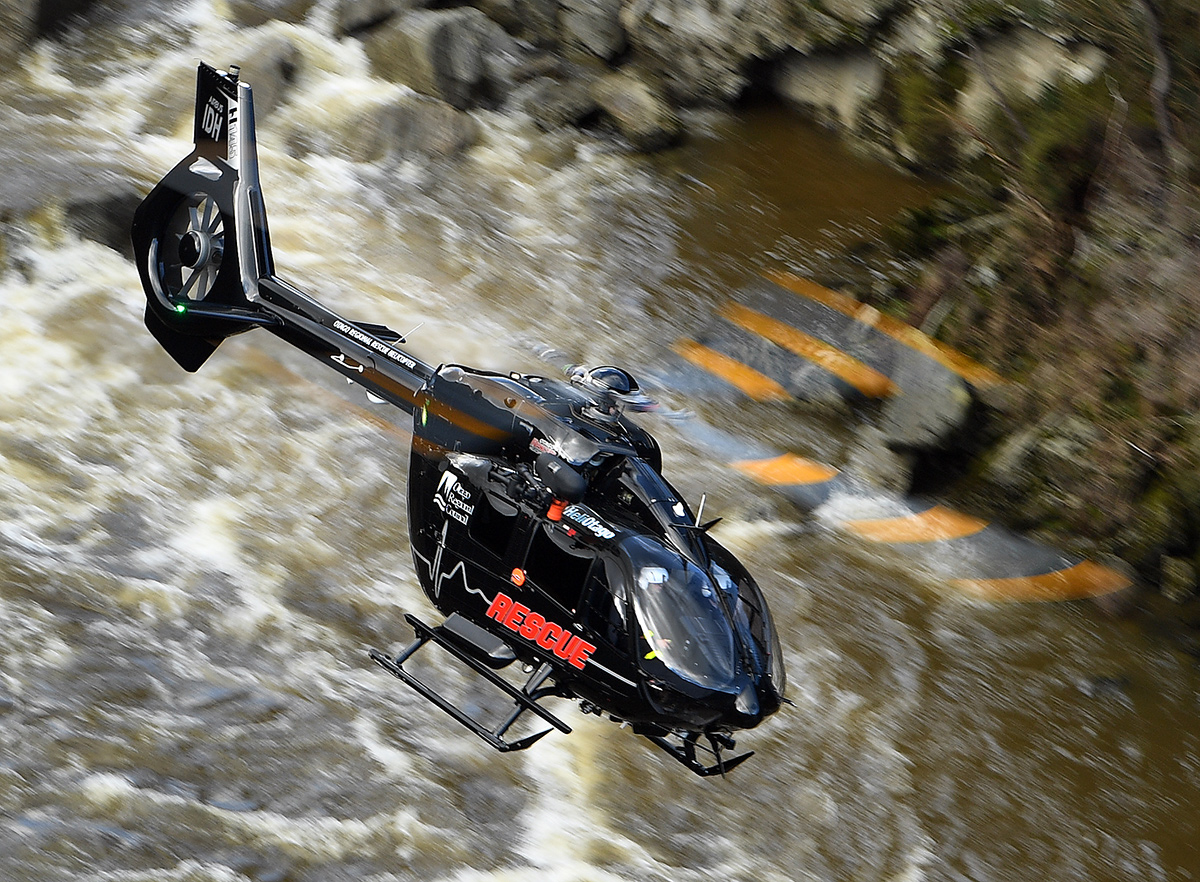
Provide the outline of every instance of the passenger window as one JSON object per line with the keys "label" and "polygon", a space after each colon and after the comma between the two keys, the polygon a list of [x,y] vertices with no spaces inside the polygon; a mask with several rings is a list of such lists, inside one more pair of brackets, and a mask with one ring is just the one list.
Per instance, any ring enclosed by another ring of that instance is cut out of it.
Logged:
{"label": "passenger window", "polygon": [[[495,502],[490,495],[485,493],[477,504],[470,522],[469,532],[472,539],[502,559],[507,550],[518,520],[516,508]],[[498,505],[502,505],[510,511],[503,511]]]}
{"label": "passenger window", "polygon": [[584,587],[595,558],[591,551],[582,546],[572,549],[574,542],[545,525],[539,525],[535,530],[524,565],[526,577],[558,603],[571,614],[578,608]]}

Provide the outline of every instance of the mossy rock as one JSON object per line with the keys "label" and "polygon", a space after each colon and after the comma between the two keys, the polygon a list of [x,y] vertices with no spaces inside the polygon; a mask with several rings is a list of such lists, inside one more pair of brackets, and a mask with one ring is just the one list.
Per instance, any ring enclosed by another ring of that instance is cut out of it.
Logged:
{"label": "mossy rock", "polygon": [[1028,137],[1020,151],[1021,178],[1024,184],[1043,205],[1065,216],[1078,216],[1084,209],[1083,202],[1092,179],[1101,161],[1108,121],[1114,110],[1114,100],[1103,81],[1098,79],[1086,84],[1074,82],[1051,87],[1037,103],[1027,108],[1023,114]]}
{"label": "mossy rock", "polygon": [[898,58],[888,72],[880,102],[881,108],[894,125],[898,151],[913,168],[934,172],[948,172],[957,166],[960,158],[959,137],[954,120],[955,95],[962,84],[963,73],[961,63],[956,59],[946,60],[937,65],[930,65],[927,59],[915,54],[907,54]]}
{"label": "mossy rock", "polygon": [[1139,499],[1137,519],[1129,527],[1125,534],[1121,556],[1143,571],[1156,569],[1162,556],[1180,548],[1187,541],[1184,526],[1185,513],[1179,499],[1168,482],[1158,481]]}

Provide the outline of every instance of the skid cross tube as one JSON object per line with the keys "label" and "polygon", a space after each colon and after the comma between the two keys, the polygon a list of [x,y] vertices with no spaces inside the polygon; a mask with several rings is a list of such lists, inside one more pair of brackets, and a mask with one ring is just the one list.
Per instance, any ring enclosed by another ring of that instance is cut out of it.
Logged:
{"label": "skid cross tube", "polygon": [[[521,691],[530,697],[531,701],[535,702],[541,698],[554,693],[554,689],[541,689],[542,684],[549,678],[553,671],[552,666],[548,663],[543,663],[530,677]],[[510,728],[527,708],[519,702],[514,705],[513,711],[495,731],[496,736],[500,736]]]}
{"label": "skid cross tube", "polygon": [[[721,752],[722,748],[733,749],[734,743],[732,739],[722,734],[710,734],[708,737],[711,747],[705,747],[699,743],[700,733],[691,732],[681,736],[682,744],[674,744],[662,735],[642,732],[645,737],[670,755],[683,765],[701,777],[709,777],[720,774],[723,778],[727,772],[754,755],[752,751],[725,760]],[[697,748],[712,754],[717,761],[711,766],[705,766],[697,756]]]}
{"label": "skid cross tube", "polygon": [[[538,698],[553,693],[539,688],[551,672],[546,664],[533,673],[523,689],[515,687],[494,671],[467,653],[437,628],[431,627],[409,613],[405,617],[417,636],[394,660],[378,650],[371,649],[368,654],[379,665],[418,692],[497,750],[506,752],[526,749],[551,730],[547,729],[515,741],[507,741],[502,737],[524,712],[531,711],[562,732],[569,734],[572,730],[568,725],[537,702]],[[498,727],[490,729],[446,699],[428,684],[404,669],[403,663],[431,641],[436,643],[514,700],[514,710]]]}

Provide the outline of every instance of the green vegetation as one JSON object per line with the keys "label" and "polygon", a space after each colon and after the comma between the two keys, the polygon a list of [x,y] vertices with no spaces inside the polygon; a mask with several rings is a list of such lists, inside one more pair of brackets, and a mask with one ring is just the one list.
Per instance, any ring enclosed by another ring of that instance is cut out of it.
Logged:
{"label": "green vegetation", "polygon": [[962,84],[962,65],[953,59],[932,70],[921,57],[910,54],[898,59],[890,73],[884,100],[885,109],[897,122],[897,133],[912,165],[923,171],[945,173],[954,168],[958,161],[958,135],[954,123],[954,103],[956,95]]}
{"label": "green vegetation", "polygon": [[[939,66],[911,56],[895,59],[882,109],[894,121],[899,152],[917,169],[940,172],[952,185],[952,197],[907,213],[887,233],[889,255],[919,266],[900,286],[919,316],[928,309],[920,279],[938,269],[954,281],[938,295],[950,303],[938,335],[1023,384],[994,422],[1003,437],[1037,425],[1021,467],[1020,494],[992,484],[986,454],[962,491],[977,501],[1001,506],[1018,521],[1071,548],[1119,554],[1155,582],[1166,555],[1200,564],[1200,428],[1193,416],[1200,403],[1200,192],[1200,3],[1070,2],[1051,7],[1026,3],[1019,11],[985,2],[970,7],[972,26],[987,29],[1016,18],[1077,36],[1106,52],[1104,71],[1086,82],[1063,76],[1032,98],[1004,93],[984,127],[968,126],[958,113],[968,49]],[[1089,428],[1071,433],[1072,457],[1059,457],[1066,424]]]}

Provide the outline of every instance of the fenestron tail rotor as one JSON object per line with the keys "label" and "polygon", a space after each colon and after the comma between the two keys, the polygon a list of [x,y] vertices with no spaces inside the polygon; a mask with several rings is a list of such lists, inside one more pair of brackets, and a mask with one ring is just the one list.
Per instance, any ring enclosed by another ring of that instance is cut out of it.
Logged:
{"label": "fenestron tail rotor", "polygon": [[197,191],[183,199],[167,222],[160,238],[154,239],[150,261],[152,277],[166,299],[181,304],[204,300],[213,289],[223,263],[225,246],[225,229],[221,212],[214,198]]}

